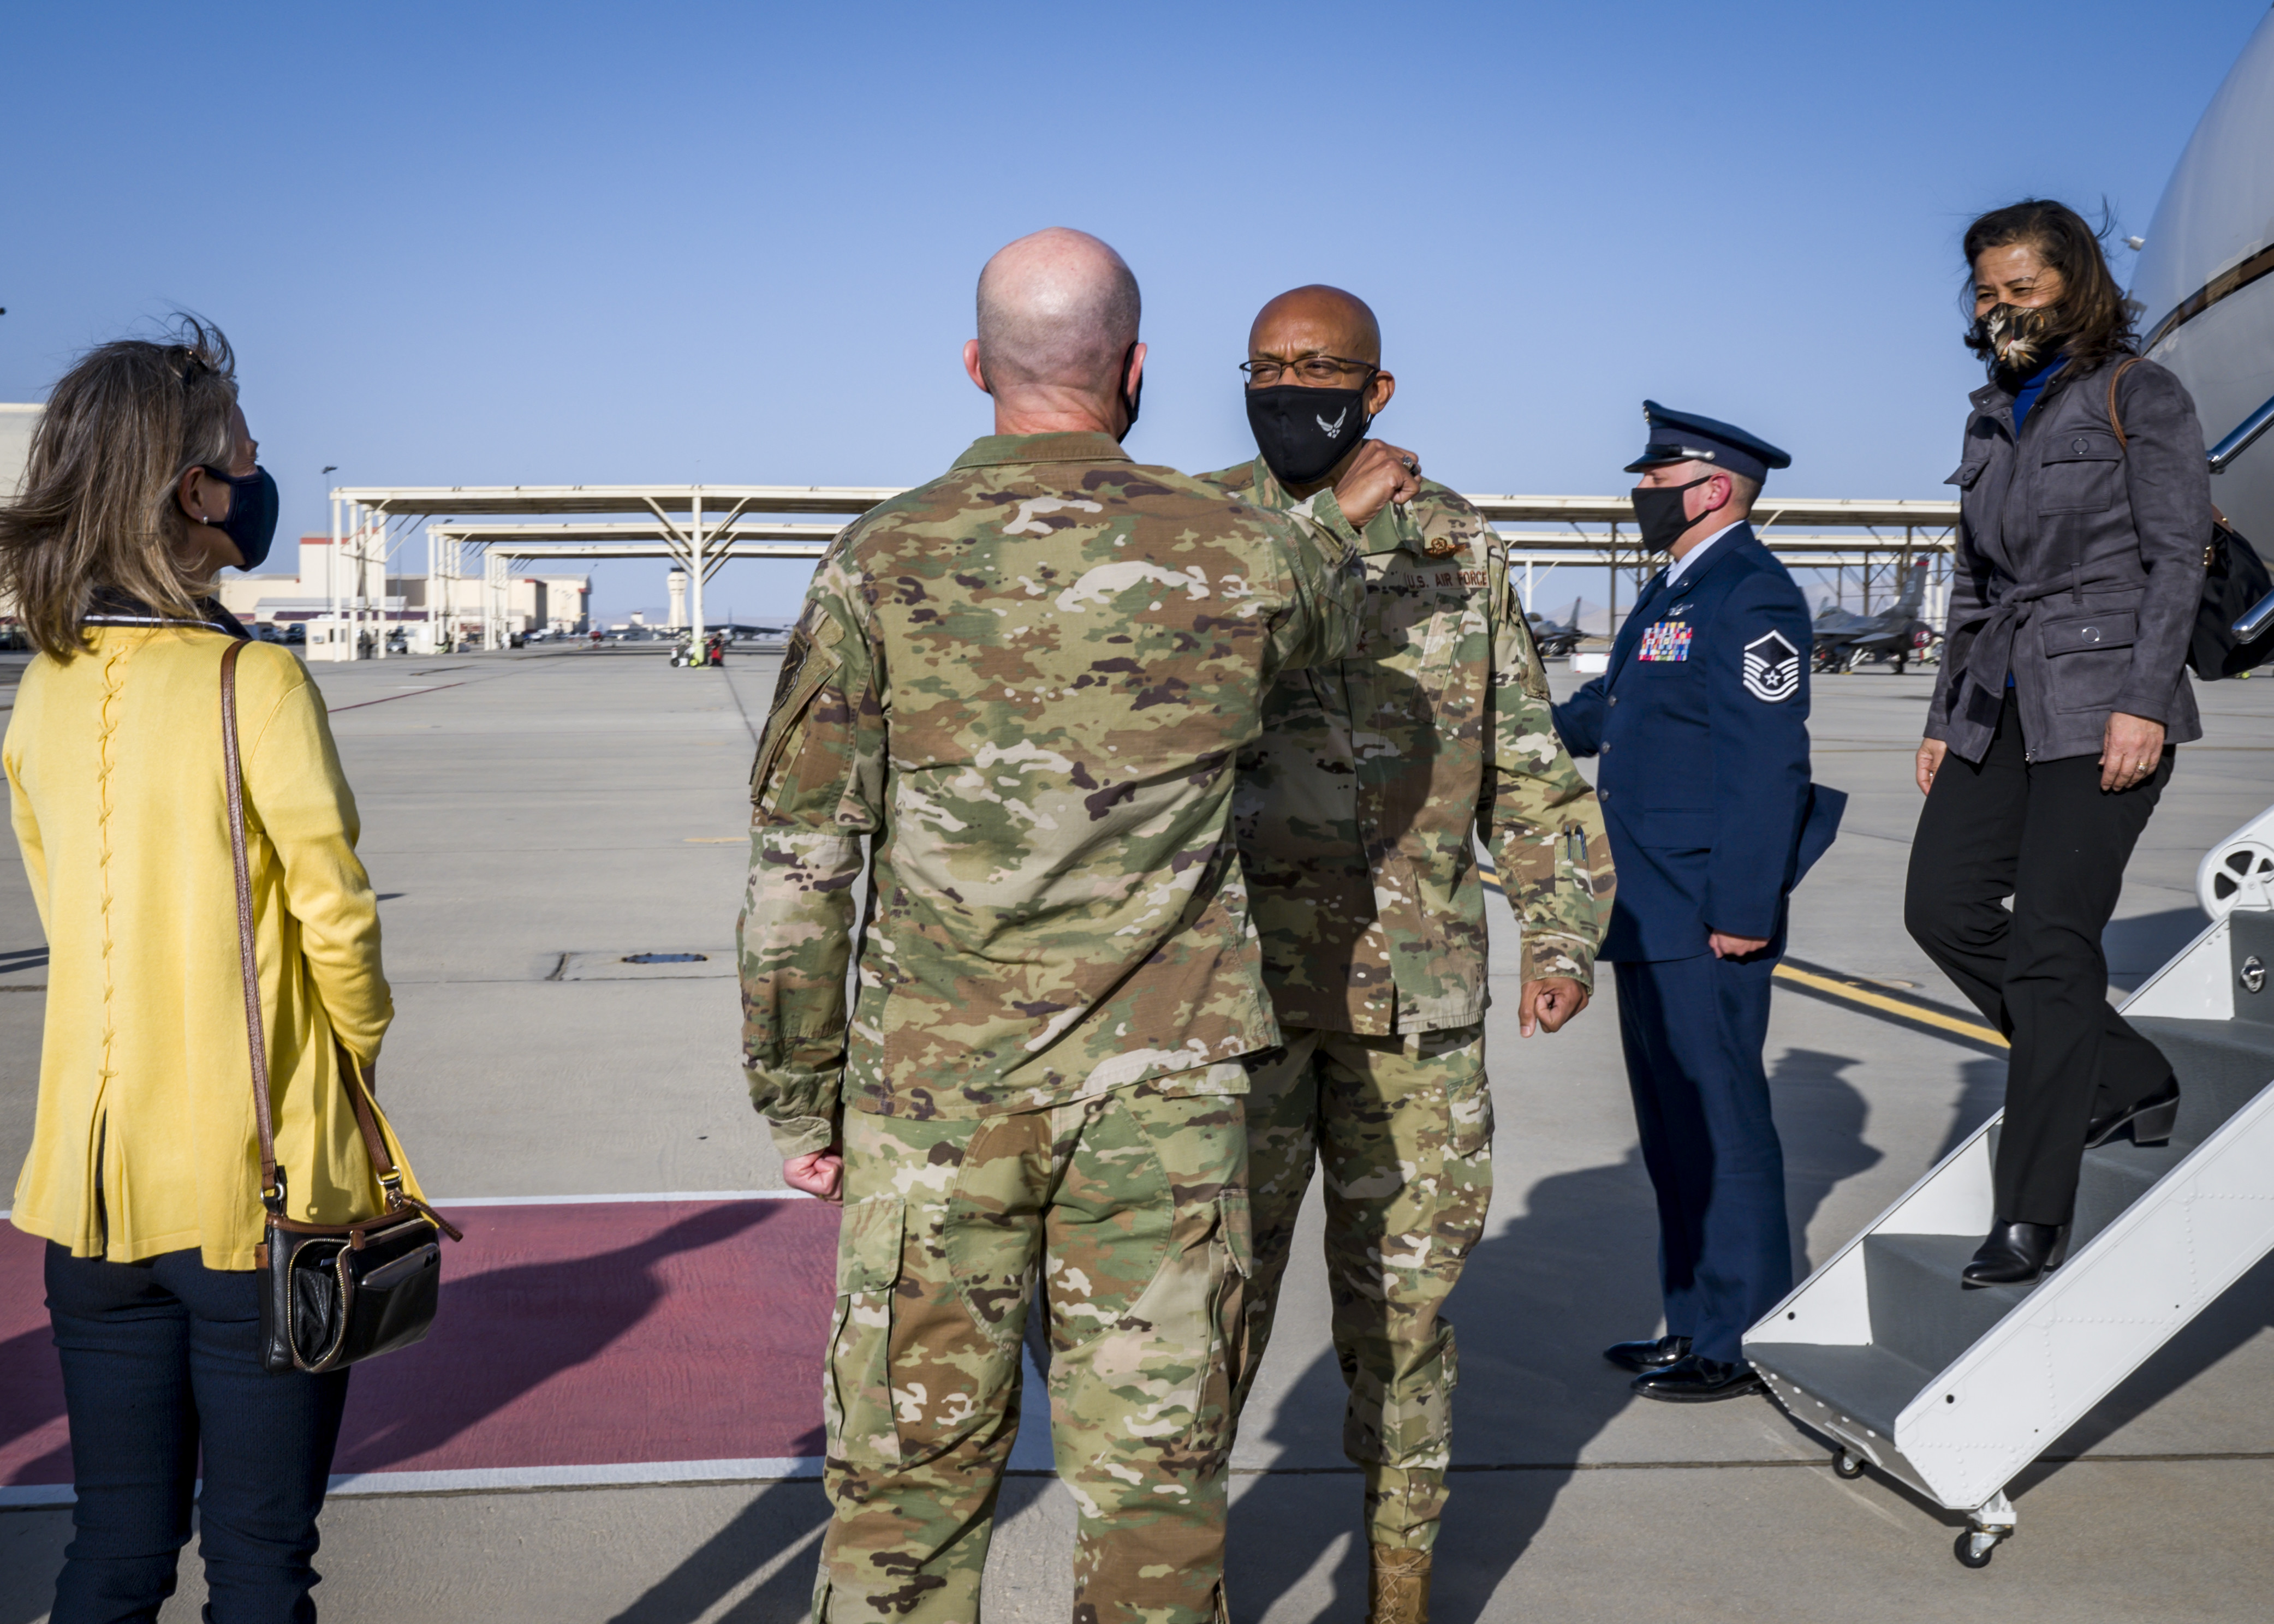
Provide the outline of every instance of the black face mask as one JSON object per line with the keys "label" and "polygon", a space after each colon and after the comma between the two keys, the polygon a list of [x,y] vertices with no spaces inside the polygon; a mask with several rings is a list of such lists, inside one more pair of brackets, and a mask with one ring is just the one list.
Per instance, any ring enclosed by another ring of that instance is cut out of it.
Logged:
{"label": "black face mask", "polygon": [[[1126,421],[1118,439],[1126,440],[1126,434],[1138,420],[1141,401],[1143,380],[1141,372],[1133,387],[1125,387],[1120,397],[1126,415]],[[1133,342],[1126,352],[1121,366],[1121,378],[1125,380],[1128,378],[1130,368],[1135,357],[1136,342]]]}
{"label": "black face mask", "polygon": [[267,560],[279,518],[280,500],[276,484],[266,470],[257,466],[252,474],[239,477],[209,467],[205,470],[232,488],[228,513],[216,523],[237,546],[244,560],[242,568],[250,572]]}
{"label": "black face mask", "polygon": [[1707,482],[1713,476],[1709,475],[1675,487],[1636,487],[1629,493],[1645,545],[1654,551],[1668,552],[1695,521],[1685,514],[1684,498],[1686,492]]}
{"label": "black face mask", "polygon": [[1287,485],[1306,485],[1321,479],[1365,435],[1372,419],[1363,410],[1364,389],[1315,388],[1284,384],[1246,391],[1246,415],[1263,459],[1277,478]]}

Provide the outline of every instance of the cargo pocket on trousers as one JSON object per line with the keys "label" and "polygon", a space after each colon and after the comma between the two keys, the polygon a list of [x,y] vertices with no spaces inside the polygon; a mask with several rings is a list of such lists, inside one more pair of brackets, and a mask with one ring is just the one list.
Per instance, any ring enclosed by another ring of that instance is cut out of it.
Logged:
{"label": "cargo pocket on trousers", "polygon": [[840,1222],[837,1288],[824,1387],[826,1447],[830,1458],[858,1464],[896,1463],[901,1457],[889,1381],[894,1290],[900,1275],[905,1202],[898,1197],[878,1197],[855,1203],[845,1209]]}
{"label": "cargo pocket on trousers", "polygon": [[1235,1398],[1242,1384],[1247,1355],[1248,1284],[1254,1267],[1249,1193],[1246,1189],[1224,1188],[1217,1193],[1215,1227],[1208,1244],[1210,1357],[1203,1372],[1193,1417],[1193,1447],[1203,1455],[1228,1451],[1233,1437]]}
{"label": "cargo pocket on trousers", "polygon": [[1458,1381],[1454,1327],[1441,1315],[1434,1342],[1414,1359],[1393,1389],[1382,1387],[1378,1378],[1361,1372],[1363,1380],[1353,1385],[1352,1403],[1346,1416],[1344,1446],[1347,1458],[1409,1470],[1444,1470],[1449,1464],[1450,1399]]}
{"label": "cargo pocket on trousers", "polygon": [[1495,1123],[1487,1075],[1480,1071],[1467,1077],[1454,1079],[1447,1085],[1448,1108],[1447,1143],[1449,1153],[1465,1159],[1487,1153],[1490,1147]]}

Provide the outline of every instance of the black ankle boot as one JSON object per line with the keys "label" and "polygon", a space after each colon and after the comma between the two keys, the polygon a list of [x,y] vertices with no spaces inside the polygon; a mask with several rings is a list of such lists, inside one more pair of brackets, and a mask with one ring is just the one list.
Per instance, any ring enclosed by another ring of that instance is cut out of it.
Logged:
{"label": "black ankle boot", "polygon": [[1969,1288],[2028,1283],[2059,1266],[2066,1256],[2071,1225],[2047,1225],[1999,1219],[1962,1274],[1962,1285]]}
{"label": "black ankle boot", "polygon": [[2127,1134],[2135,1146],[2150,1147],[2167,1143],[2175,1127],[2180,1092],[2175,1076],[2153,1095],[2135,1104],[2091,1119],[2087,1127],[2086,1148],[2097,1148]]}

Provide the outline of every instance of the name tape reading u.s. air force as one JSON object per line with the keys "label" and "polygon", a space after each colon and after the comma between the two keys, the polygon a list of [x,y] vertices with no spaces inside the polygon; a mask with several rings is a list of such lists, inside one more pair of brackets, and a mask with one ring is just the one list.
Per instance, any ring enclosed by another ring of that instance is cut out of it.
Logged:
{"label": "name tape reading u.s. air force", "polygon": [[1744,687],[1754,697],[1766,703],[1781,703],[1789,699],[1798,691],[1801,672],[1800,652],[1781,633],[1772,630],[1746,644],[1743,650],[1742,677]]}

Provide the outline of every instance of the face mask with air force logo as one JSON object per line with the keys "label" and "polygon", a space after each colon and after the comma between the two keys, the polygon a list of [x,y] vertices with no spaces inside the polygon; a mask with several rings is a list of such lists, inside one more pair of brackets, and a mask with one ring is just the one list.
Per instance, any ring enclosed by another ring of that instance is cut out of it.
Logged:
{"label": "face mask with air force logo", "polygon": [[1284,384],[1246,391],[1247,417],[1263,459],[1277,478],[1287,485],[1306,485],[1322,478],[1334,464],[1364,437],[1371,420],[1363,411],[1364,389],[1319,388]]}

